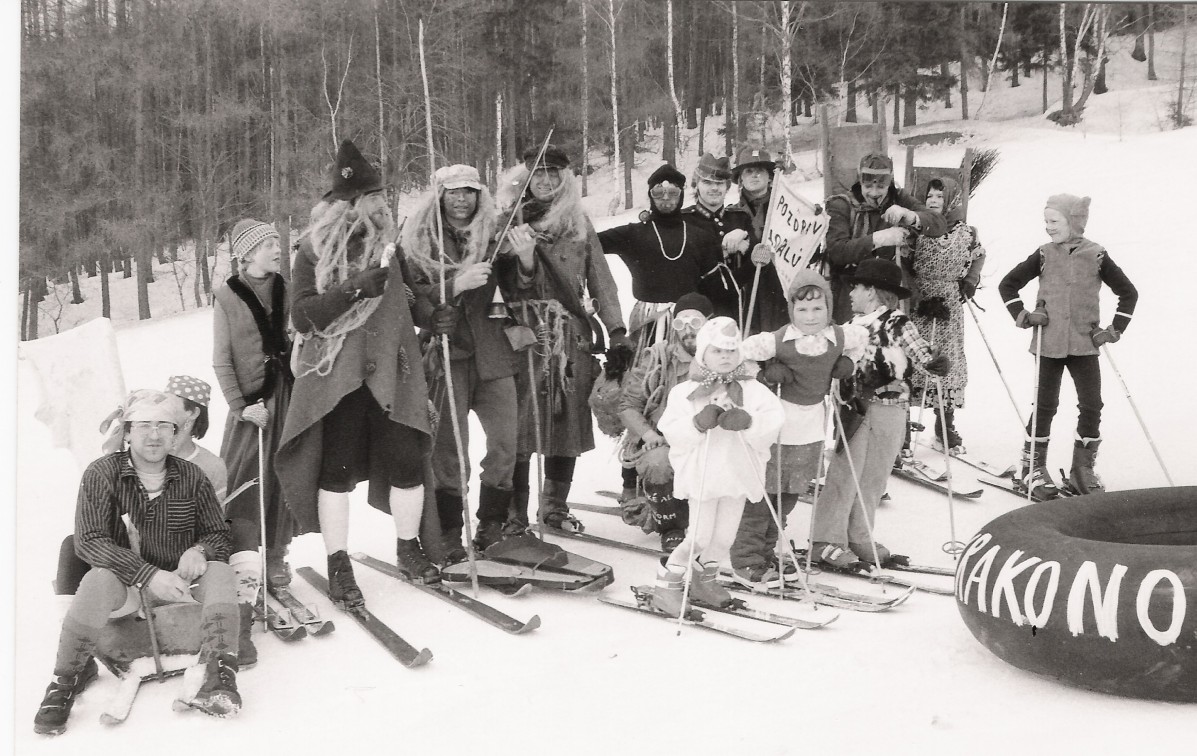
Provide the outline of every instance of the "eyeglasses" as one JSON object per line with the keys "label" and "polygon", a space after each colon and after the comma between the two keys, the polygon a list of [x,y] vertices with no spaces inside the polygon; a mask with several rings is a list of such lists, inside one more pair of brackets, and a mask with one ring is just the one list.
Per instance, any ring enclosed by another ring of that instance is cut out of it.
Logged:
{"label": "eyeglasses", "polygon": [[672,324],[673,331],[682,332],[689,330],[697,332],[707,322],[707,318],[699,312],[684,312],[674,317]]}
{"label": "eyeglasses", "polygon": [[670,199],[674,199],[681,196],[682,190],[667,181],[652,187],[649,192],[650,197],[657,200]]}
{"label": "eyeglasses", "polygon": [[162,434],[173,434],[177,427],[175,423],[167,422],[135,421],[130,423],[131,429],[143,433],[147,433],[151,431],[156,431]]}

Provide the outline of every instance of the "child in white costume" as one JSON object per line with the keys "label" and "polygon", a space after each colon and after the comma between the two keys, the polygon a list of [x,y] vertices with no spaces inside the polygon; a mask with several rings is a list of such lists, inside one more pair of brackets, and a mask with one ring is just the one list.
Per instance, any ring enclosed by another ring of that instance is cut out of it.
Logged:
{"label": "child in white costume", "polygon": [[674,497],[690,500],[693,523],[685,540],[663,561],[654,590],[654,606],[674,616],[680,615],[686,570],[694,570],[690,595],[695,603],[722,607],[731,603],[731,596],[715,582],[719,564],[728,557],[746,501],[763,498],[765,468],[785,417],[780,400],[756,379],[756,364],[743,361],[740,351],[740,332],[734,320],[720,316],[703,325],[697,336],[696,352],[688,380],[671,389],[658,428],[670,445],[670,462],[674,472]]}

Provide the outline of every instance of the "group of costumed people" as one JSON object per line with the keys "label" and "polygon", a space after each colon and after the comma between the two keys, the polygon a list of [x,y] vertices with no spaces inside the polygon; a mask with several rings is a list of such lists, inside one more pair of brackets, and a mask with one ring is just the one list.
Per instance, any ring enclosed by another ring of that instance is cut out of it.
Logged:
{"label": "group of costumed people", "polygon": [[[935,435],[952,453],[964,450],[953,420],[967,387],[960,312],[979,284],[984,251],[960,214],[960,187],[949,179],[933,180],[919,199],[893,185],[893,163],[883,154],[866,155],[851,191],[825,200],[829,226],[820,265],[798,271],[784,290],[763,232],[776,166],[766,149],[742,149],[733,168],[727,159],[704,154],[690,183],[697,200],[685,207],[686,176],[666,163],[648,177],[649,208],[636,222],[595,234],[566,152],[550,144],[528,151],[491,194],[474,167],[453,164],[435,171],[431,188],[399,230],[378,172],[348,140],[339,148],[330,184],[300,238],[289,283],[280,270],[279,236],[271,225],[245,218],[231,229],[231,251],[242,267],[215,295],[213,368],[229,409],[219,458],[193,443],[206,432],[209,384],[190,376],[172,377],[165,391],[137,390],[111,418],[105,454],[83,472],[73,546],[88,567],[63,624],[53,676],[34,723],[38,733],[62,733],[75,698],[96,678],[97,643],[107,621],[149,606],[192,599],[202,603],[202,640],[188,704],[209,714],[226,717],[241,709],[236,673],[258,660],[249,632],[261,585],[288,585],[287,545],[294,536],[319,531],[326,549],[329,599],[350,610],[365,606],[348,553],[349,493],[368,481],[368,503],[393,517],[397,567],[411,582],[436,583],[442,568],[529,538],[532,457],[539,457],[536,524],[569,533],[585,529],[567,503],[577,458],[595,447],[595,414],[605,431],[621,434],[623,519],[660,534],[664,550],[651,599],[659,610],[678,616],[687,583],[693,604],[725,606],[731,598],[715,577],[726,562],[734,580],[753,587],[778,585],[797,565],[778,560],[778,541],[797,502],[825,475],[810,529],[810,558],[833,569],[886,564],[896,557],[873,537],[872,521],[894,462],[907,444],[911,392],[945,404]],[[1035,427],[1029,427],[1020,480],[1042,494],[1051,486],[1044,457],[1064,368],[1075,378],[1081,407],[1072,475],[1091,491],[1101,488],[1093,469],[1101,407],[1097,348],[1120,337],[1133,313],[1137,293],[1103,248],[1083,237],[1089,199],[1056,194],[1043,211],[1050,241],[1010,272],[998,288],[1017,325],[1035,329],[1041,363]],[[477,496],[471,497],[467,414],[474,411],[486,436]],[[634,303],[626,326],[606,254],[618,254],[631,273]],[[1098,327],[1097,297],[1103,282],[1119,296],[1118,314],[1109,328]],[[1028,312],[1017,292],[1038,275],[1038,305]],[[838,429],[838,449],[825,455],[829,422]],[[725,205],[733,181],[739,185],[739,202]],[[478,527],[466,540],[472,504]]]}

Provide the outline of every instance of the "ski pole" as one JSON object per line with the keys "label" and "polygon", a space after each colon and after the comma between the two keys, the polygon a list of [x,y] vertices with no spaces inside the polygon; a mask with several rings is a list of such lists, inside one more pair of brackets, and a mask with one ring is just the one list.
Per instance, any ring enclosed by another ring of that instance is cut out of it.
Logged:
{"label": "ski pole", "polygon": [[1033,502],[1031,483],[1034,479],[1033,474],[1033,468],[1036,458],[1036,445],[1038,429],[1039,395],[1041,380],[1042,332],[1042,326],[1036,326],[1036,344],[1035,367],[1034,398],[1032,413],[1029,447],[1029,458],[1027,462],[1027,471],[1024,479],[1027,489],[1027,500],[1028,504]]}
{"label": "ski pole", "polygon": [[[259,426],[257,430],[258,463],[259,475],[258,489],[260,538],[262,547],[260,558],[260,580],[259,589],[261,601],[263,629],[264,633],[268,628],[266,589],[267,571],[267,562],[266,553],[267,549],[265,488],[266,480],[266,463],[264,449],[263,429]],[[250,621],[252,626],[252,617]]]}
{"label": "ski pole", "polygon": [[988,352],[1006,391],[1020,424],[1020,428],[1025,428],[1026,424],[1012,390],[1004,374],[993,350],[976,314],[972,300],[966,300],[967,309],[975,323]]}
{"label": "ski pole", "polygon": [[1123,390],[1126,397],[1169,484],[1174,488],[1175,484],[1153,439],[1143,419],[1127,385],[1120,372],[1107,345],[1101,345],[1101,351],[1108,361]]}
{"label": "ski pole", "polygon": [[[954,502],[953,481],[951,465],[951,455],[949,447],[945,442],[943,447],[946,475],[945,483],[947,492],[950,532],[950,541],[942,546],[944,551],[952,555],[954,559],[964,550],[964,544],[957,540],[954,516]],[[946,414],[941,379],[935,376],[934,381],[936,389],[938,409],[941,426],[944,431],[946,443],[947,430]]]}
{"label": "ski pole", "polygon": [[701,456],[701,469],[697,500],[695,507],[693,522],[691,523],[687,537],[690,541],[686,568],[683,581],[683,592],[676,636],[680,636],[681,629],[689,612],[689,605],[690,591],[693,579],[693,570],[697,537],[703,509],[703,498],[709,450],[710,430],[708,430],[703,440]]}
{"label": "ski pole", "polygon": [[[475,599],[479,593],[478,571],[472,540],[472,529],[468,503],[468,476],[465,465],[463,443],[451,368],[450,335],[442,334],[441,343],[446,392],[449,398],[450,420],[452,427],[458,464],[460,490],[462,494],[463,522],[472,589]],[[431,189],[437,193],[435,174],[435,157],[430,96],[424,51],[424,26],[421,18],[418,29],[419,55],[425,105],[425,120]],[[442,212],[438,205],[435,212],[437,239],[436,247],[439,251],[440,273],[439,290],[441,304],[449,304],[446,292],[446,269],[443,239]]]}

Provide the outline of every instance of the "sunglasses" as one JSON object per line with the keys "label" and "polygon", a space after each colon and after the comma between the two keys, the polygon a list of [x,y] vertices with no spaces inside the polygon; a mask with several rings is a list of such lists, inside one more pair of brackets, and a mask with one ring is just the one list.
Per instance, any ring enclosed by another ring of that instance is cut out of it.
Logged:
{"label": "sunglasses", "polygon": [[687,331],[698,331],[707,322],[707,318],[700,313],[692,311],[687,311],[675,316],[672,322],[672,326],[673,330],[680,333]]}
{"label": "sunglasses", "polygon": [[669,182],[665,182],[654,186],[649,191],[650,197],[657,200],[670,199],[674,199],[680,196],[683,191]]}

